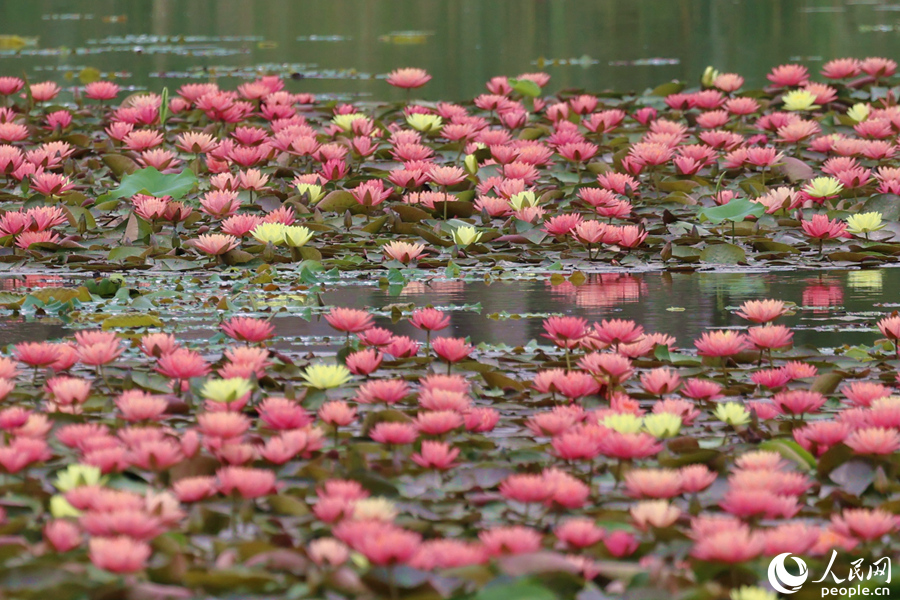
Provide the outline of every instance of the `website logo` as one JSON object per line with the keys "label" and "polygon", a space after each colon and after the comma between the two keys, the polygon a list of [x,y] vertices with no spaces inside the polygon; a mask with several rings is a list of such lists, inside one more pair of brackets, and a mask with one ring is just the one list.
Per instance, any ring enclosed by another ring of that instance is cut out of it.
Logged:
{"label": "website logo", "polygon": [[806,581],[809,575],[808,567],[802,559],[798,557],[792,557],[799,569],[799,575],[792,575],[787,569],[785,563],[788,557],[791,557],[791,553],[787,552],[777,555],[770,563],[768,569],[768,580],[773,589],[782,594],[791,594],[797,592]]}

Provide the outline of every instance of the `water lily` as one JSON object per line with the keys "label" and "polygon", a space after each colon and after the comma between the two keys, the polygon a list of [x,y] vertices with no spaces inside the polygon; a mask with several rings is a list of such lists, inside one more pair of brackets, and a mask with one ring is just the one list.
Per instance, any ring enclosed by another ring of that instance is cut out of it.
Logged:
{"label": "water lily", "polygon": [[600,424],[607,428],[622,433],[627,433],[631,434],[640,432],[642,425],[642,418],[631,413],[617,413],[605,417]]}
{"label": "water lily", "polygon": [[95,466],[80,464],[70,464],[65,470],[58,472],[54,485],[59,491],[66,492],[76,487],[97,485],[106,479],[99,468]]}
{"label": "water lily", "polygon": [[673,437],[678,434],[682,425],[682,419],[677,415],[670,413],[661,412],[647,415],[643,418],[643,425],[645,430],[656,438],[668,438]]}
{"label": "water lily", "polygon": [[785,110],[792,111],[798,111],[811,110],[820,107],[814,103],[818,97],[813,92],[803,89],[799,89],[787,93],[782,96]]}
{"label": "water lily", "polygon": [[352,129],[353,122],[359,119],[365,119],[366,115],[359,113],[351,113],[349,114],[343,114],[335,115],[332,119],[332,123],[344,131],[348,131]]}
{"label": "water lily", "polygon": [[835,177],[817,177],[812,180],[803,187],[802,191],[811,198],[825,200],[823,199],[834,197],[840,194],[843,190],[843,186]]}
{"label": "water lily", "polygon": [[321,186],[316,184],[300,183],[296,185],[298,192],[301,196],[305,194],[308,197],[310,205],[314,205],[325,195]]}
{"label": "water lily", "polygon": [[509,203],[512,208],[517,211],[521,210],[524,208],[532,207],[537,205],[538,201],[533,191],[528,190],[526,191],[520,192],[510,197]]}
{"label": "water lily", "polygon": [[417,113],[413,113],[406,117],[406,122],[414,129],[424,133],[439,130],[442,126],[442,118],[437,115]]}
{"label": "water lily", "polygon": [[882,229],[886,226],[882,221],[882,214],[879,212],[868,212],[859,214],[852,215],[847,218],[847,231],[854,234],[864,234],[868,240],[868,233]]}
{"label": "water lily", "polygon": [[463,248],[473,243],[477,242],[481,239],[482,233],[477,231],[473,226],[462,226],[457,228],[453,232],[452,237],[455,244],[460,247]]}
{"label": "water lily", "polygon": [[743,405],[737,402],[727,402],[718,404],[714,412],[716,418],[732,426],[739,426],[744,425],[750,421],[750,413]]}
{"label": "water lily", "polygon": [[216,402],[225,403],[229,403],[239,399],[252,391],[253,387],[249,380],[242,378],[230,378],[226,379],[212,379],[207,381],[201,389],[200,393],[203,398]]}
{"label": "water lily", "polygon": [[306,244],[313,236],[313,232],[306,227],[302,226],[285,226],[283,229],[283,239],[287,246],[294,248],[300,247]]}
{"label": "water lily", "polygon": [[322,363],[317,363],[309,366],[304,372],[302,377],[310,387],[321,389],[327,389],[339,387],[349,382],[352,378],[351,372],[344,365],[329,365]]}
{"label": "water lily", "polygon": [[868,117],[870,112],[870,108],[868,104],[862,103],[855,104],[847,111],[846,116],[857,123],[865,121]]}
{"label": "water lily", "polygon": [[281,223],[261,223],[254,228],[251,234],[255,239],[264,244],[281,245],[285,240],[284,235],[285,225]]}

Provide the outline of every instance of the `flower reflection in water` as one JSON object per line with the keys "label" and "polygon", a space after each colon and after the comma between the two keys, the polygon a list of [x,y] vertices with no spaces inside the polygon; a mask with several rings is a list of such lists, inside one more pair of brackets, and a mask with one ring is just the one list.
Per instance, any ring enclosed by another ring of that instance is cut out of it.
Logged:
{"label": "flower reflection in water", "polygon": [[589,276],[588,280],[583,284],[578,286],[568,281],[551,287],[553,294],[563,296],[568,301],[573,301],[578,307],[602,308],[637,302],[647,293],[648,289],[647,285],[643,278],[632,275],[620,273],[604,273]]}
{"label": "flower reflection in water", "polygon": [[815,312],[828,312],[828,309],[843,305],[844,297],[843,289],[839,281],[832,279],[815,279],[808,281],[808,286],[803,290],[802,297],[802,305],[806,307],[812,307]]}

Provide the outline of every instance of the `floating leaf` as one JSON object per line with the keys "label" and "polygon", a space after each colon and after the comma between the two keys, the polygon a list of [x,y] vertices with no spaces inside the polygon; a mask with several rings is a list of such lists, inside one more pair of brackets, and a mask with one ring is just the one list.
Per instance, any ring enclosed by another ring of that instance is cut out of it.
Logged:
{"label": "floating leaf", "polygon": [[738,264],[746,261],[746,253],[744,249],[736,245],[722,243],[724,244],[715,244],[707,246],[700,254],[701,261],[717,264]]}

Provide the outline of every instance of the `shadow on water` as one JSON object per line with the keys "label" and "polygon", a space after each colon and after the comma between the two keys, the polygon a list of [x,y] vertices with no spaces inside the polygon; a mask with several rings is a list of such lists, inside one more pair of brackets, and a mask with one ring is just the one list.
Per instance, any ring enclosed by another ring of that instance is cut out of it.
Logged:
{"label": "shadow on water", "polygon": [[[687,347],[706,330],[713,328],[743,327],[748,324],[733,313],[735,308],[748,299],[777,298],[797,305],[794,314],[781,320],[795,330],[795,344],[823,347],[872,343],[879,335],[874,322],[900,305],[900,269],[759,273],[630,274],[620,273],[592,274],[579,286],[566,281],[555,286],[547,279],[534,281],[468,282],[457,280],[438,280],[427,283],[416,281],[394,291],[366,285],[329,288],[320,296],[325,305],[381,309],[396,304],[408,310],[410,305],[451,308],[451,327],[441,335],[468,336],[473,342],[503,343],[513,347],[540,338],[542,320],[552,314],[577,315],[592,321],[611,318],[632,319],[643,325],[648,332],[661,332],[674,336],[680,346]],[[310,321],[295,315],[277,315],[274,321],[279,339],[276,347],[283,350],[331,349],[343,341],[320,316],[314,315]],[[43,319],[33,316],[4,316],[0,312],[0,346],[22,341],[56,339],[69,331],[56,319]],[[164,327],[186,340],[203,341],[215,333],[217,316],[209,309],[195,313],[163,315]],[[424,340],[423,334],[404,321],[394,323],[386,316],[375,321],[397,333]],[[35,285],[66,285],[66,280],[34,280]],[[9,280],[0,280],[0,288],[9,288]],[[20,281],[16,289],[21,292],[26,290]]]}

